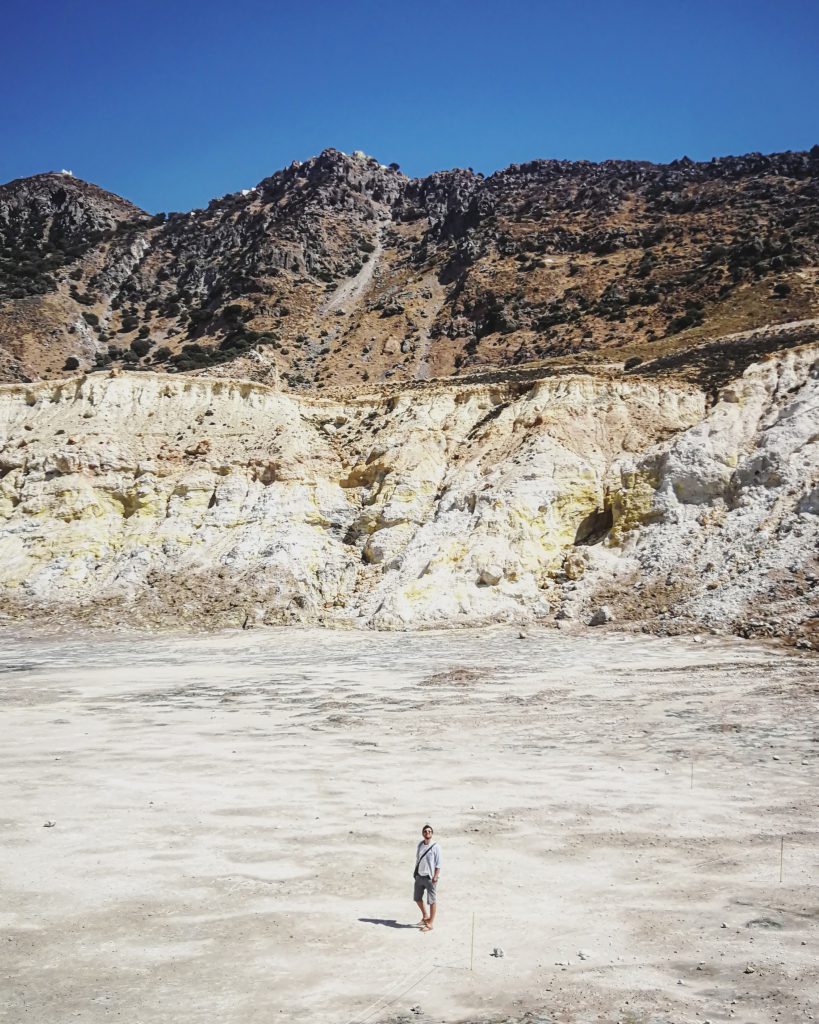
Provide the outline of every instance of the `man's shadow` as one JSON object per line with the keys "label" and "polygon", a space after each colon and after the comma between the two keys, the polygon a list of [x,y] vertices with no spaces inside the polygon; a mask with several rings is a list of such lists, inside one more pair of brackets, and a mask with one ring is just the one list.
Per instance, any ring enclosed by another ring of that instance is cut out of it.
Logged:
{"label": "man's shadow", "polygon": [[367,923],[398,929],[415,929],[416,925],[400,923],[393,919],[358,918],[361,923]]}

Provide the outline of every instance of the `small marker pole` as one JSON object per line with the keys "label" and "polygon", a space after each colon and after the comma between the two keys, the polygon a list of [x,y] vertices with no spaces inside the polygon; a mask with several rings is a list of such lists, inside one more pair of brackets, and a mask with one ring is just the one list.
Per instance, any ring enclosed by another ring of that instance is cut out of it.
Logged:
{"label": "small marker pole", "polygon": [[781,839],[780,854],[780,867],[779,882],[782,883],[783,879],[783,873],[784,851],[784,835]]}
{"label": "small marker pole", "polygon": [[694,778],[694,759],[692,756],[691,764],[690,785],[690,789],[693,790]]}
{"label": "small marker pole", "polygon": [[472,920],[471,947],[470,962],[470,971],[474,971],[474,946],[475,924],[475,914],[473,911]]}

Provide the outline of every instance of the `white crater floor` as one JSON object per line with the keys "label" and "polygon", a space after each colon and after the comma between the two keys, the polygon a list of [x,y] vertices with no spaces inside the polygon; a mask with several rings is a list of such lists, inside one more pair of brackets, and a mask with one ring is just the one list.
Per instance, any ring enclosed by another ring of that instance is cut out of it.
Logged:
{"label": "white crater floor", "polygon": [[[819,658],[744,641],[633,638],[605,632],[575,638],[554,631],[498,629],[408,635],[285,629],[190,637],[116,636],[49,637],[24,631],[0,635],[0,1020],[36,1024],[124,1020],[130,1024],[462,1022],[802,1022],[819,1016],[819,820],[817,816]],[[414,845],[424,821],[432,821],[443,852],[438,922],[431,933],[418,932],[411,894]]]}

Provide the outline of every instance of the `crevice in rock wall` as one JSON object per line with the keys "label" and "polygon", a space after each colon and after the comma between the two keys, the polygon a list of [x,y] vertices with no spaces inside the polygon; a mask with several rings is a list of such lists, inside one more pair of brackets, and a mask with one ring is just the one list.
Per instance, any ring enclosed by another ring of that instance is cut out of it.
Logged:
{"label": "crevice in rock wall", "polygon": [[613,526],[613,514],[610,504],[605,504],[603,508],[597,507],[584,518],[577,528],[573,542],[575,546],[599,544],[603,541]]}

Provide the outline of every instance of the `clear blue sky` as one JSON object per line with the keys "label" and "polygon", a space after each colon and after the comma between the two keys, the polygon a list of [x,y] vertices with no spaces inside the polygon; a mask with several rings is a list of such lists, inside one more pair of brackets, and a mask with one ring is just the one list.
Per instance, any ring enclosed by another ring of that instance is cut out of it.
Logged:
{"label": "clear blue sky", "polygon": [[535,157],[667,159],[807,148],[819,141],[819,5],[813,0],[468,0],[380,0],[235,0],[231,3],[214,0],[6,0],[0,46],[0,181],[64,167],[153,211],[190,209],[228,191],[246,188],[294,159],[305,159],[325,148],[362,149],[417,176],[454,165],[487,172]]}

